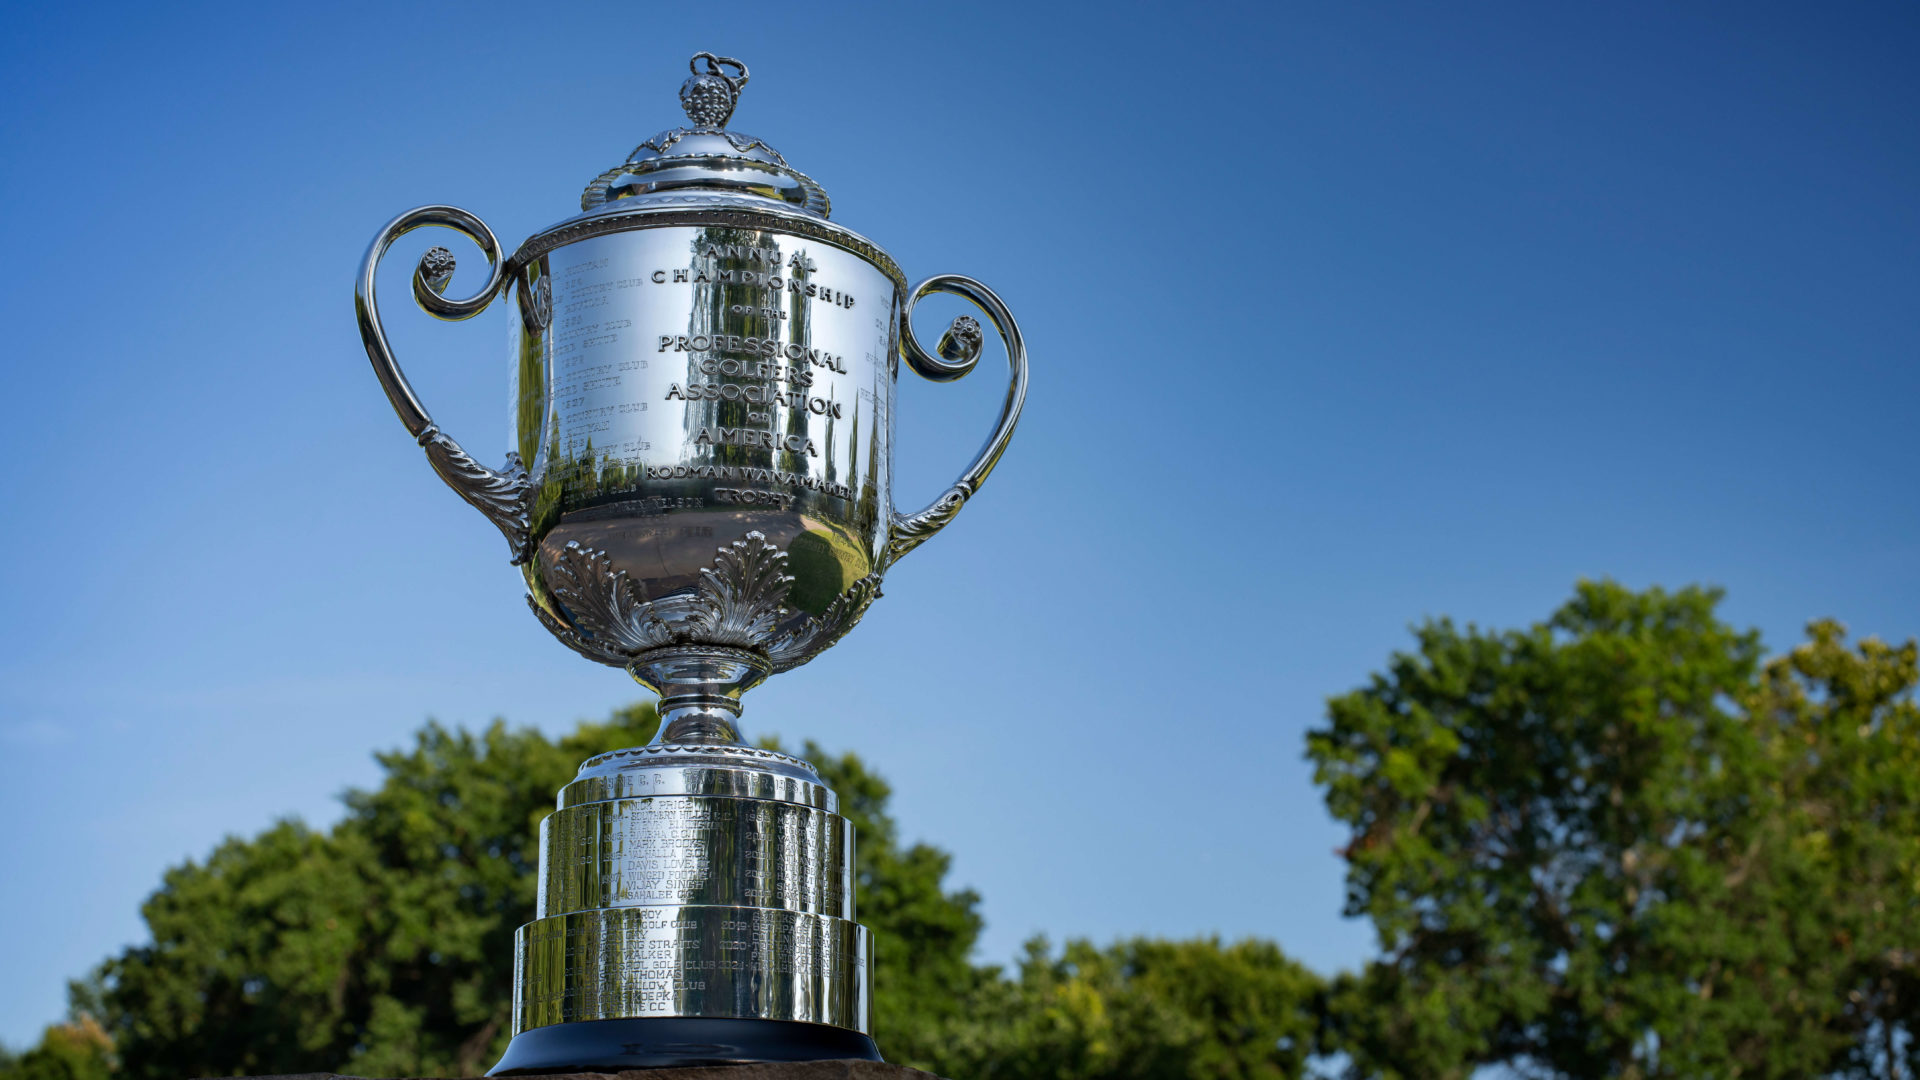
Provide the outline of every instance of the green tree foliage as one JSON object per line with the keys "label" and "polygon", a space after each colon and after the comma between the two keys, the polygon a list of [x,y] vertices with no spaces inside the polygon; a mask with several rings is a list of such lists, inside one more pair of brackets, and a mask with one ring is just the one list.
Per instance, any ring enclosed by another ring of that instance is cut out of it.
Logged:
{"label": "green tree foliage", "polygon": [[286,821],[249,840],[228,839],[203,862],[172,868],[142,910],[154,942],[109,959],[99,972],[101,1010],[127,1076],[145,1078],[340,1070],[368,1075],[478,1075],[496,1059],[507,1038],[512,930],[532,916],[537,822],[552,810],[554,794],[586,756],[648,740],[658,723],[650,706],[582,727],[559,742],[497,722],[479,735],[428,724],[412,749],[378,755],[386,776],[379,789],[347,793],[347,817],[326,834]]}
{"label": "green tree foliage", "polygon": [[[1465,1078],[1494,1063],[1529,1077],[1920,1077],[1920,650],[1868,640],[1850,646],[1837,623],[1812,623],[1807,643],[1764,663],[1757,637],[1723,624],[1710,590],[1640,591],[1587,583],[1550,620],[1521,631],[1491,632],[1434,620],[1364,688],[1334,699],[1308,750],[1334,815],[1349,826],[1348,911],[1375,921],[1383,957],[1327,985],[1266,942],[1033,942],[1011,973],[970,962],[981,927],[976,894],[946,888],[949,856],[926,844],[903,845],[887,812],[889,787],[858,758],[805,747],[857,826],[859,915],[876,933],[876,1037],[892,1059],[968,1080],[1299,1077],[1313,1054],[1337,1053],[1354,1078]],[[97,1080],[336,1070],[372,1075],[477,1075],[505,1046],[512,930],[531,916],[537,823],[582,758],[651,738],[657,719],[640,707],[556,741],[497,723],[479,735],[428,725],[410,750],[381,755],[382,785],[347,794],[347,817],[325,833],[288,821],[170,871],[143,910],[154,941],[112,958],[74,992],[74,1017],[21,1056],[0,1055],[0,1080]]]}
{"label": "green tree foliage", "polygon": [[858,916],[875,934],[875,1039],[890,1060],[966,1080],[1274,1080],[1300,1076],[1313,1049],[1320,979],[1269,943],[1128,941],[1103,949],[1075,940],[1056,958],[1041,938],[1030,942],[1013,979],[996,967],[975,967],[969,959],[982,926],[976,893],[942,891],[951,856],[924,843],[901,850],[895,825],[885,811],[890,787],[853,755],[835,758],[809,742],[804,757],[816,763],[858,831]]}
{"label": "green tree foliage", "polygon": [[1769,664],[1751,705],[1758,736],[1764,741],[1778,794],[1779,818],[1774,838],[1810,889],[1790,902],[1811,952],[1824,959],[1815,988],[1831,988],[1831,995],[1805,1007],[1821,1016],[1838,1053],[1826,1063],[1833,1071],[1852,1076],[1920,1077],[1920,709],[1913,696],[1920,679],[1920,650],[1912,640],[1897,648],[1871,638],[1849,651],[1841,625],[1824,620],[1809,627],[1810,641]]}
{"label": "green tree foliage", "polygon": [[1339,978],[1328,999],[1328,1042],[1346,1051],[1355,1077],[1468,1077],[1478,1065],[1503,1062],[1525,1073],[1568,1077],[1914,1075],[1920,996],[1915,981],[1916,899],[1920,892],[1920,720],[1914,708],[1915,650],[1868,641],[1849,651],[1836,624],[1815,623],[1810,643],[1763,667],[1756,635],[1734,631],[1715,617],[1716,591],[1633,592],[1612,584],[1585,584],[1552,619],[1523,631],[1487,633],[1439,619],[1417,629],[1418,651],[1397,656],[1369,686],[1331,701],[1328,726],[1311,734],[1308,750],[1334,816],[1349,825],[1348,912],[1373,918],[1386,954],[1361,974]]}
{"label": "green tree foliage", "polygon": [[[658,722],[645,706],[558,740],[496,723],[479,735],[428,724],[411,749],[378,755],[386,777],[376,790],[348,792],[346,817],[326,833],[284,821],[250,839],[229,838],[206,858],[171,869],[143,909],[153,941],[109,959],[74,996],[76,1022],[51,1029],[38,1048],[0,1065],[0,1080],[85,1080],[338,1071],[373,1076],[476,1076],[497,1059],[507,1040],[513,930],[532,915],[537,826],[580,761],[602,751],[648,741]],[[977,894],[944,888],[950,856],[926,843],[902,847],[888,810],[889,786],[855,755],[833,756],[810,742],[805,748],[858,830],[856,878],[861,921],[874,931],[876,1037],[891,1058],[966,1077],[1277,1077],[1297,1075],[1310,1040],[1315,979],[1268,944],[1130,942],[1104,951],[1076,942],[1057,960],[1036,944],[1013,980],[969,960],[981,928]]]}
{"label": "green tree foliage", "polygon": [[1225,947],[1213,940],[1181,942],[1135,939],[1101,949],[1083,940],[1070,941],[1056,957],[1041,938],[1030,942],[1015,979],[992,978],[978,987],[963,1018],[942,1025],[937,1035],[942,1051],[928,1066],[946,1076],[985,1080],[1275,1080],[1301,1076],[1314,1049],[1319,978],[1267,942],[1247,941]]}
{"label": "green tree foliage", "polygon": [[48,1026],[38,1046],[16,1057],[0,1049],[0,1076],[10,1080],[110,1080],[115,1065],[111,1038],[91,1015],[82,1013],[70,1022]]}
{"label": "green tree foliage", "polygon": [[856,827],[856,900],[859,920],[874,932],[874,1037],[891,1060],[935,1065],[944,1059],[943,1031],[964,1014],[973,995],[992,978],[992,972],[974,968],[970,958],[983,924],[977,910],[979,896],[971,890],[945,891],[943,884],[952,859],[946,852],[921,842],[901,850],[896,825],[886,810],[892,789],[856,755],[834,756],[808,741],[802,756],[816,765],[824,780],[841,798],[840,810]]}
{"label": "green tree foliage", "polygon": [[[556,741],[497,722],[479,737],[429,724],[411,751],[379,755],[387,777],[378,789],[347,794],[348,816],[326,835],[289,821],[248,840],[229,839],[204,862],[175,868],[143,909],[155,944],[127,951],[102,967],[103,1001],[128,1076],[165,1077],[338,1069],[364,1075],[478,1075],[498,1057],[507,1042],[513,929],[532,917],[537,827],[581,759],[650,739],[658,720],[645,706]],[[857,875],[863,920],[876,934],[878,1036],[911,1048],[928,1018],[956,1008],[951,991],[965,991],[976,979],[968,957],[981,926],[973,893],[942,891],[948,856],[923,844],[900,850],[886,807],[888,786],[855,756],[833,757],[810,743],[808,749],[859,830]]]}

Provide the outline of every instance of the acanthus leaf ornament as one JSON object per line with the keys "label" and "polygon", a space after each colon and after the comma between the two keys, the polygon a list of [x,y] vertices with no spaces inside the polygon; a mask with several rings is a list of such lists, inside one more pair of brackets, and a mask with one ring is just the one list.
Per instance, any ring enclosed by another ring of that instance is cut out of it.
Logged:
{"label": "acanthus leaf ornament", "polygon": [[786,610],[784,603],[794,578],[786,573],[788,554],[766,540],[765,535],[753,530],[742,539],[720,548],[713,565],[701,571],[699,599],[686,623],[690,639],[702,644],[735,646],[763,651]]}
{"label": "acanthus leaf ornament", "polygon": [[526,594],[525,600],[529,608],[546,630],[567,647],[588,660],[611,666],[624,666],[628,659],[626,655],[606,647],[603,641],[584,639],[576,629],[547,611],[531,594]]}
{"label": "acanthus leaf ornament", "polygon": [[496,471],[480,464],[452,438],[430,423],[417,438],[436,473],[463,499],[478,510],[500,529],[510,545],[511,560],[516,566],[526,560],[530,529],[529,510],[532,486],[531,479],[517,453],[509,452],[504,468]]}
{"label": "acanthus leaf ornament", "polygon": [[777,670],[790,670],[808,662],[843,637],[857,625],[873,602],[881,596],[881,573],[874,573],[857,581],[835,599],[821,615],[807,619],[804,623],[782,635],[767,651]]}
{"label": "acanthus leaf ornament", "polygon": [[656,615],[654,608],[624,570],[614,568],[607,554],[570,541],[547,567],[548,586],[567,611],[577,635],[597,652],[603,650],[619,658],[608,662],[619,663],[643,651],[672,644],[676,639],[674,631]]}
{"label": "acanthus leaf ornament", "polygon": [[570,542],[546,565],[546,582],[567,617],[559,619],[529,594],[528,605],[544,626],[573,650],[604,665],[623,666],[649,650],[688,646],[740,648],[766,655],[778,671],[804,665],[851,630],[882,592],[879,572],[860,579],[836,596],[822,614],[791,619],[785,601],[794,578],[786,572],[790,556],[756,532],[718,549],[712,565],[701,571],[698,587],[692,593],[649,599],[624,570],[616,569],[607,553]]}
{"label": "acanthus leaf ornament", "polygon": [[927,540],[953,520],[964,506],[972,491],[962,483],[957,483],[926,508],[914,514],[900,516],[895,520],[881,557],[881,566],[884,571]]}

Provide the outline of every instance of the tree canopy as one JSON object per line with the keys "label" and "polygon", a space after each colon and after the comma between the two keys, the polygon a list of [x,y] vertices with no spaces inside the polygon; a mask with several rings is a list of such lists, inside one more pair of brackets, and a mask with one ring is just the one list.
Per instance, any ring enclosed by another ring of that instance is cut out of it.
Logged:
{"label": "tree canopy", "polygon": [[[286,820],[251,838],[229,838],[203,860],[174,867],[142,909],[153,940],[109,959],[74,991],[75,1022],[50,1029],[39,1047],[0,1065],[0,1080],[177,1080],[181,1077],[334,1071],[369,1076],[477,1076],[497,1059],[507,1042],[513,929],[533,917],[538,823],[582,759],[650,739],[658,723],[652,707],[642,705],[556,740],[497,722],[479,734],[427,724],[411,749],[377,755],[386,776],[378,789],[347,793],[345,818],[325,832]],[[1310,1046],[1315,977],[1266,944],[1129,942],[1104,950],[1074,941],[1058,956],[1036,941],[1014,978],[971,961],[981,926],[976,893],[946,887],[949,854],[924,842],[903,846],[887,809],[890,787],[855,755],[834,755],[809,742],[802,754],[817,766],[856,828],[858,908],[875,938],[875,1037],[890,1059],[963,1076],[1293,1077]]]}
{"label": "tree canopy", "polygon": [[641,706],[557,740],[497,722],[480,735],[427,724],[410,750],[378,754],[386,779],[376,790],[348,792],[346,817],[325,833],[288,820],[250,839],[230,838],[203,861],[172,868],[142,910],[154,941],[107,960],[98,973],[100,1015],[114,1038],[121,1071],[132,1078],[295,1073],[323,1069],[370,1075],[479,1075],[496,1060],[507,1039],[513,929],[532,916],[538,820],[553,808],[554,794],[586,756],[648,740],[658,722],[651,708]]}
{"label": "tree canopy", "polygon": [[1353,1077],[1468,1077],[1479,1065],[1502,1063],[1529,1075],[1580,1077],[1916,1076],[1920,1005],[1913,974],[1920,870],[1920,716],[1914,707],[1915,649],[1868,641],[1850,651],[1837,623],[1813,623],[1809,642],[1764,665],[1756,634],[1735,631],[1716,618],[1717,591],[1633,592],[1611,583],[1587,583],[1551,619],[1522,631],[1484,632],[1437,619],[1417,629],[1417,651],[1399,655],[1364,688],[1334,699],[1308,750],[1334,816],[1349,825],[1348,913],[1372,918],[1386,955],[1359,974],[1338,978],[1328,1005],[1329,1042],[1348,1053]]}
{"label": "tree canopy", "polygon": [[[1920,1077],[1920,651],[1869,639],[1850,645],[1839,623],[1813,622],[1805,643],[1768,660],[1757,638],[1718,617],[1719,593],[1586,583],[1545,622],[1502,632],[1433,619],[1363,687],[1333,698],[1306,748],[1334,819],[1347,825],[1347,913],[1373,921],[1383,951],[1360,970],[1324,980],[1266,941],[1033,941],[1011,970],[974,964],[980,897],[948,885],[948,854],[898,837],[885,781],[857,757],[805,747],[858,829],[858,910],[875,935],[876,1038],[889,1058],[963,1080],[1278,1080],[1337,1069],[1352,1078],[1465,1078],[1499,1065],[1510,1075],[1577,1078]],[[169,871],[143,910],[153,941],[119,953],[73,989],[73,1016],[21,1055],[0,1054],[0,1080],[127,1080],[331,1070],[369,1075],[478,1075],[505,1047],[513,929],[532,916],[537,824],[581,759],[650,738],[658,721],[644,705],[556,740],[497,722],[479,734],[426,725],[409,749],[380,754],[381,785],[345,795],[346,816],[327,831],[288,820]]]}

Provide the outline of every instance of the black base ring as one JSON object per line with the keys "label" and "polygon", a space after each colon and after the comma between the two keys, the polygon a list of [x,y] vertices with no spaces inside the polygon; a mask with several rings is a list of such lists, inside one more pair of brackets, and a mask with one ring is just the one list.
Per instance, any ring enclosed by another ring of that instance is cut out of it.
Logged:
{"label": "black base ring", "polygon": [[615,1072],[628,1069],[830,1059],[883,1060],[874,1041],[865,1034],[831,1025],[759,1019],[681,1017],[653,1017],[570,1022],[529,1029],[514,1037],[499,1063],[486,1075],[501,1076],[581,1072]]}

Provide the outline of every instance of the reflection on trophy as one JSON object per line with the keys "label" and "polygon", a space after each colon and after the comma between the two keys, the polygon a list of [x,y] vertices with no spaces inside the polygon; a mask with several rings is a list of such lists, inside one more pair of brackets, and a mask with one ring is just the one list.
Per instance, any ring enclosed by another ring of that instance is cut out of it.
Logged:
{"label": "reflection on trophy", "polygon": [[[597,662],[623,667],[660,697],[661,728],[653,743],[587,760],[542,825],[536,917],[515,935],[514,1038],[494,1075],[682,1064],[880,1056],[870,1034],[870,934],[854,920],[853,829],[809,763],[740,741],[740,695],[772,674],[804,664],[850,631],[877,597],[887,568],[947,524],[984,481],[1009,442],[1025,396],[1027,360],[1017,326],[995,293],[965,276],[937,275],[910,287],[893,260],[869,240],[830,221],[827,193],[761,139],[725,129],[749,74],[741,62],[699,53],[679,94],[690,124],[660,132],[585,186],[580,213],[531,237],[509,257],[477,216],[447,205],[403,212],[377,233],[359,271],[355,305],[370,360],[393,406],[443,479],[504,532],[534,615],[569,648]],[[418,304],[442,319],[469,319],[504,294],[510,306],[515,445],[502,470],[483,467],[434,424],[392,357],[375,302],[375,269],[394,239],[428,224],[460,231],[487,255],[491,273],[471,299],[447,298],[454,257],[441,247],[422,256],[411,283]],[[1005,342],[1012,378],[999,418],[979,453],[941,497],[917,513],[896,513],[889,494],[897,359],[930,380],[955,380],[975,367],[985,336],[973,317],[956,318],[928,351],[913,330],[914,306],[932,293],[957,294],[977,306]]]}

